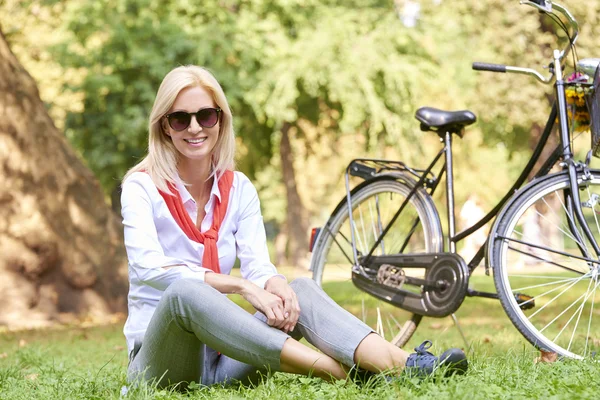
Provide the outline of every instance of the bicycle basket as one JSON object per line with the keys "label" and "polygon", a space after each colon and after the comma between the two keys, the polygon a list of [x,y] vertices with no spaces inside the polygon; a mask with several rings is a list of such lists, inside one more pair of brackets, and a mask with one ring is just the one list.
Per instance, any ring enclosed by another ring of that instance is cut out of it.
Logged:
{"label": "bicycle basket", "polygon": [[596,69],[593,82],[593,90],[587,97],[587,104],[590,116],[591,146],[592,152],[595,157],[600,157],[600,64]]}

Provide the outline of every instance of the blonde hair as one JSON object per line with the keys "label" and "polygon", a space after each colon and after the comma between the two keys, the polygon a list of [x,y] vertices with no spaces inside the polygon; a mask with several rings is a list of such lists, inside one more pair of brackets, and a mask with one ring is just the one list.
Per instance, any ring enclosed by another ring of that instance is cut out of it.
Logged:
{"label": "blonde hair", "polygon": [[235,137],[232,121],[232,114],[223,90],[214,76],[205,68],[192,65],[178,67],[170,71],[164,78],[158,90],[149,118],[149,137],[148,154],[125,174],[123,180],[127,179],[132,173],[142,171],[148,173],[154,183],[159,190],[169,193],[168,183],[174,184],[179,180],[177,168],[179,153],[173,144],[171,138],[165,133],[162,122],[162,117],[169,111],[182,89],[197,86],[201,87],[211,94],[216,106],[222,110],[220,117],[219,136],[213,152],[211,177],[215,176],[219,177],[228,169],[234,169]]}

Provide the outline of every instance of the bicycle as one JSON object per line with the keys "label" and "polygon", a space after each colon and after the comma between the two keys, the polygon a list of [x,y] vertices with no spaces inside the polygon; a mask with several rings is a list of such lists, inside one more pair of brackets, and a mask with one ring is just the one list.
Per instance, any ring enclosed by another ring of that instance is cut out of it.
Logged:
{"label": "bicycle", "polygon": [[[571,358],[581,358],[592,355],[600,348],[600,326],[592,324],[593,317],[600,312],[600,307],[595,307],[600,267],[600,171],[589,168],[592,154],[599,157],[600,127],[600,59],[584,59],[576,62],[576,70],[585,75],[577,84],[588,91],[586,100],[591,118],[592,147],[583,163],[574,159],[565,89],[575,84],[566,81],[562,63],[573,49],[579,33],[578,23],[566,8],[549,0],[520,1],[558,19],[562,16],[569,26],[562,25],[570,42],[563,50],[555,50],[547,77],[534,69],[473,62],[474,70],[528,74],[546,84],[554,82],[555,100],[539,143],[518,179],[497,205],[472,227],[456,234],[452,148],[453,135],[461,137],[465,127],[475,122],[476,116],[470,111],[449,112],[425,107],[415,112],[422,131],[435,131],[444,145],[426,169],[412,168],[401,161],[359,158],[352,161],[345,171],[346,197],[340,202],[323,227],[314,231],[311,240],[313,278],[319,285],[341,265],[342,277],[350,277],[358,292],[369,294],[367,301],[377,300],[408,312],[403,321],[387,322],[398,331],[392,342],[400,347],[407,343],[424,316],[441,317],[452,315],[459,308],[466,295],[499,299],[511,321],[523,336],[537,348]],[[468,264],[456,251],[456,244],[495,218],[485,243]],[[492,269],[497,293],[476,291],[469,288],[469,279],[484,257],[486,274]],[[558,119],[560,143],[531,180],[526,184]],[[432,198],[444,175],[448,229],[444,234],[438,210]],[[357,187],[350,188],[350,175],[364,179]],[[442,166],[436,176],[432,171],[443,156]],[[558,172],[550,171],[556,165],[562,169]]]}

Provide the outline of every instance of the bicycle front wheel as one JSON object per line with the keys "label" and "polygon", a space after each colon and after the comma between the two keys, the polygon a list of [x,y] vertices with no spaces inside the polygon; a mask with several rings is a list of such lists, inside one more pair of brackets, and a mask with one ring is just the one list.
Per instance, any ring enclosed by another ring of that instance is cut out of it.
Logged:
{"label": "bicycle front wheel", "polygon": [[[495,284],[503,307],[518,330],[537,348],[571,358],[581,358],[594,354],[600,349],[600,282],[599,273],[600,263],[593,249],[571,211],[571,191],[567,174],[559,173],[531,184],[522,190],[515,199],[498,218],[492,231],[488,254],[491,254],[490,264],[493,268]],[[594,170],[589,179],[584,180],[581,174],[578,178],[578,190],[582,211],[597,243],[600,238],[600,173]]]}
{"label": "bicycle front wheel", "polygon": [[[353,285],[351,278],[352,267],[354,262],[350,232],[354,231],[356,245],[359,255],[367,255],[379,236],[389,224],[403,202],[414,186],[414,181],[408,178],[384,176],[363,183],[352,192],[352,212],[354,225],[351,230],[347,201],[343,200],[336,209],[321,232],[314,249],[311,264],[314,280],[340,305],[371,326],[394,344],[401,347],[408,341],[416,329],[421,319],[421,315],[410,313],[370,296]],[[429,194],[423,189],[419,189],[407,204],[373,254],[377,255],[407,253],[441,252],[443,248],[442,231],[437,211]],[[399,271],[399,273],[424,276],[424,270]],[[376,276],[378,271],[366,271]]]}

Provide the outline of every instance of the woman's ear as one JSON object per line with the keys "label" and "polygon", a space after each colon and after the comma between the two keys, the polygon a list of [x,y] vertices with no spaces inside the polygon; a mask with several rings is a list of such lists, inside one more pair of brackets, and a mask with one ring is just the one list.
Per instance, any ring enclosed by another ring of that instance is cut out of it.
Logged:
{"label": "woman's ear", "polygon": [[163,119],[161,122],[161,126],[164,134],[168,136],[171,136],[168,129],[169,128],[166,119]]}

